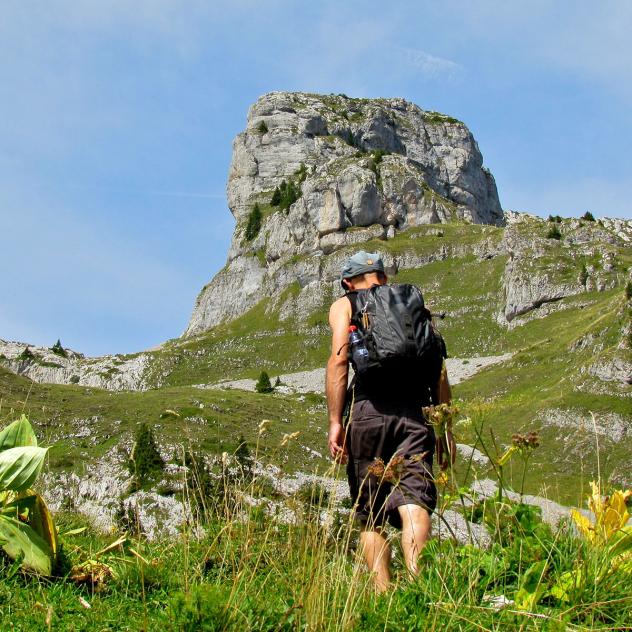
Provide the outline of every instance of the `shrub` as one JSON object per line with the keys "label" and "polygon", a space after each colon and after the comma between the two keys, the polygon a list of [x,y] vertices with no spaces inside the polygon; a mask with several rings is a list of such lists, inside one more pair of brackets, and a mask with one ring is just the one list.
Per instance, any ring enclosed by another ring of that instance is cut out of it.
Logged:
{"label": "shrub", "polygon": [[560,223],[562,222],[562,217],[558,215],[549,215],[548,220],[549,222]]}
{"label": "shrub", "polygon": [[632,281],[628,281],[625,287],[625,295],[627,300],[628,300],[632,299]]}
{"label": "shrub", "polygon": [[134,477],[136,486],[142,486],[155,478],[155,476],[164,470],[165,464],[158,449],[152,429],[145,423],[141,423],[138,428],[136,433],[134,446],[128,462],[128,470]]}
{"label": "shrub", "polygon": [[562,237],[561,233],[558,229],[557,224],[553,224],[553,225],[549,230],[547,234],[547,238],[552,239],[560,240]]}
{"label": "shrub", "polygon": [[596,220],[595,219],[592,213],[588,211],[583,215],[581,217],[582,220],[594,222]]}
{"label": "shrub", "polygon": [[226,630],[232,627],[235,609],[229,607],[230,597],[230,591],[222,586],[202,585],[193,587],[189,593],[176,593],[170,603],[171,616],[175,629],[186,631],[204,630],[210,632]]}
{"label": "shrub", "polygon": [[232,505],[232,499],[225,473],[217,477],[213,475],[203,456],[190,450],[185,451],[183,464],[187,467],[186,481],[189,494],[189,501],[192,507],[197,510],[198,514],[202,521],[206,522],[217,514],[219,507],[230,499]]}
{"label": "shrub", "polygon": [[269,393],[273,391],[273,389],[268,373],[265,371],[261,371],[259,378],[255,386],[255,390],[260,393]]}
{"label": "shrub", "polygon": [[281,193],[279,187],[275,187],[270,203],[270,205],[275,207],[280,205],[281,200]]}
{"label": "shrub", "polygon": [[303,163],[301,163],[298,170],[296,171],[294,175],[298,177],[298,182],[301,183],[307,178],[307,173],[308,173],[306,165]]}
{"label": "shrub", "polygon": [[61,344],[60,339],[57,340],[57,341],[50,349],[53,353],[62,357],[67,357],[67,353],[66,351]]}
{"label": "shrub", "polygon": [[257,131],[262,134],[268,133],[268,128],[266,123],[262,120],[257,127]]}
{"label": "shrub", "polygon": [[344,137],[345,142],[349,145],[353,147],[358,147],[357,141],[352,131],[349,129]]}
{"label": "shrub", "polygon": [[23,415],[20,419],[10,424],[0,431],[0,553],[4,552],[9,558],[15,560],[17,565],[44,575],[50,575],[55,569],[58,553],[57,531],[51,514],[43,498],[32,488],[42,469],[48,450],[38,446],[37,439],[28,418]]}
{"label": "shrub", "polygon": [[80,377],[77,375],[72,375],[70,378],[69,382],[72,384],[78,384],[80,380]]}
{"label": "shrub", "polygon": [[579,277],[579,281],[581,285],[585,286],[588,279],[588,272],[585,264],[582,264],[582,266]]}
{"label": "shrub", "polygon": [[120,499],[118,505],[113,517],[115,523],[120,530],[129,534],[136,538],[140,538],[146,536],[140,517],[140,513],[137,505],[127,505]]}
{"label": "shrub", "polygon": [[292,204],[300,197],[300,189],[291,178],[289,182],[283,181],[280,186],[280,196],[279,207],[287,213]]}
{"label": "shrub", "polygon": [[22,360],[33,360],[35,357],[28,346],[26,346],[22,352],[19,357]]}
{"label": "shrub", "polygon": [[245,235],[246,240],[251,241],[257,236],[261,228],[262,214],[258,203],[255,204],[248,218]]}
{"label": "shrub", "polygon": [[251,480],[253,472],[253,463],[254,461],[247,442],[241,433],[238,440],[238,446],[235,452],[235,456],[239,468],[239,472],[242,478],[247,481]]}
{"label": "shrub", "polygon": [[380,150],[376,150],[371,153],[368,165],[368,168],[375,174],[378,187],[381,186],[381,175],[378,166],[381,162],[384,156],[387,152]]}

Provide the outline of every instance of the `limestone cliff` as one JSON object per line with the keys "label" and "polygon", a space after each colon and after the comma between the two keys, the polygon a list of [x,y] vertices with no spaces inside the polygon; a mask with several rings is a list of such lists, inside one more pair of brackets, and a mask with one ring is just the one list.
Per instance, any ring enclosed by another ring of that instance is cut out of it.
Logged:
{"label": "limestone cliff", "polygon": [[[444,115],[426,111],[402,99],[353,99],[342,96],[278,92],[262,96],[249,110],[246,130],[236,136],[227,187],[229,207],[237,222],[226,267],[201,291],[185,335],[198,334],[221,322],[239,316],[265,296],[277,294],[297,280],[302,288],[315,283],[320,291],[337,277],[339,261],[322,257],[344,247],[375,239],[389,240],[399,231],[422,224],[443,223],[455,220],[469,223],[503,225],[503,214],[492,175],[484,166],[476,141],[463,123]],[[253,215],[258,211],[262,220]]]}
{"label": "limestone cliff", "polygon": [[89,358],[70,349],[64,349],[56,353],[50,348],[35,346],[20,342],[5,341],[0,338],[0,364],[15,373],[29,378],[35,382],[57,384],[75,384],[112,390],[145,390],[146,386],[144,376],[149,364],[149,354],[143,353],[125,356],[119,355],[111,355]]}

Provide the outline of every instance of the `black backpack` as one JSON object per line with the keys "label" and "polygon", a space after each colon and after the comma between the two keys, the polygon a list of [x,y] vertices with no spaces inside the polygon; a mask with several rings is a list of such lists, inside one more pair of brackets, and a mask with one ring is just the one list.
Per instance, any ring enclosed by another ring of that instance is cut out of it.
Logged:
{"label": "black backpack", "polygon": [[431,313],[425,306],[421,291],[415,286],[408,284],[395,284],[391,285],[375,285],[370,288],[353,291],[347,294],[352,306],[352,316],[351,323],[357,327],[368,351],[368,359],[361,367],[357,367],[349,347],[349,356],[356,375],[361,378],[386,371],[390,374],[401,374],[413,371],[428,384],[434,384],[440,375],[443,359],[447,356],[445,344],[441,335],[433,326]]}

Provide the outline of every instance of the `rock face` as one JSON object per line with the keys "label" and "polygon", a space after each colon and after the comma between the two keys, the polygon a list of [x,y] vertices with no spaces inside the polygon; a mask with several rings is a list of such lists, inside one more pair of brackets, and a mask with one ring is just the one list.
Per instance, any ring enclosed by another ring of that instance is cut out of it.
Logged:
{"label": "rock face", "polygon": [[[502,250],[509,255],[503,278],[504,306],[498,321],[511,326],[523,323],[518,317],[531,313],[542,306],[555,303],[564,298],[595,290],[600,292],[611,289],[622,283],[621,274],[616,265],[616,248],[626,249],[632,241],[632,221],[604,219],[597,223],[573,219],[557,224],[561,239],[547,237],[551,223],[532,215],[509,211],[505,214],[507,226],[504,231]],[[546,315],[550,310],[542,310],[541,314]]]}
{"label": "rock face", "polygon": [[62,354],[54,352],[48,348],[34,346],[19,342],[11,342],[0,340],[0,360],[4,366],[15,373],[29,378],[37,382],[57,384],[76,384],[113,390],[145,390],[146,386],[144,376],[149,364],[149,357],[143,353],[132,356],[104,356],[96,358],[86,358],[83,354],[67,349]]}
{"label": "rock face", "polygon": [[[229,206],[237,222],[226,267],[201,291],[185,335],[195,335],[225,320],[237,317],[264,297],[279,293],[297,278],[302,288],[315,281],[326,285],[335,280],[339,270],[320,260],[337,249],[375,239],[388,239],[406,228],[431,223],[443,223],[455,220],[481,224],[502,225],[504,221],[494,179],[482,164],[482,156],[472,135],[462,122],[437,113],[427,112],[402,99],[351,99],[347,97],[278,92],[264,95],[250,108],[246,129],[235,138],[227,189]],[[263,216],[259,231],[247,229],[256,203]],[[285,184],[294,191],[281,205],[271,205],[276,187],[282,195]]]}

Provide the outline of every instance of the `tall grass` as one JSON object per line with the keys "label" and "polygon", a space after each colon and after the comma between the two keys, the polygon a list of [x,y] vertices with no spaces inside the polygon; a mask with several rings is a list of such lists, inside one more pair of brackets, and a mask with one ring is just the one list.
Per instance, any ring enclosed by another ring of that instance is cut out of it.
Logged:
{"label": "tall grass", "polygon": [[[564,630],[619,630],[632,628],[631,565],[615,563],[611,548],[595,545],[580,536],[569,521],[554,529],[542,522],[538,509],[510,500],[505,492],[489,499],[478,498],[456,481],[445,483],[439,513],[455,507],[469,519],[487,526],[492,542],[485,548],[458,543],[449,537],[435,537],[422,552],[420,575],[412,580],[403,565],[400,551],[394,546],[394,589],[377,597],[359,551],[357,530],[348,509],[316,481],[289,495],[277,490],[262,464],[257,443],[249,467],[230,454],[212,461],[183,447],[181,451],[181,499],[190,515],[178,538],[151,542],[143,536],[140,523],[123,544],[107,547],[123,534],[98,535],[90,530],[77,531],[84,523],[74,514],[58,514],[64,554],[57,578],[49,583],[21,573],[17,564],[5,558],[0,559],[0,629],[233,630]],[[502,481],[502,446],[487,451]],[[280,463],[291,434],[271,462]],[[473,420],[480,437],[484,437],[482,418]],[[82,581],[77,580],[77,567],[85,571]],[[395,532],[388,538],[397,545]]]}

